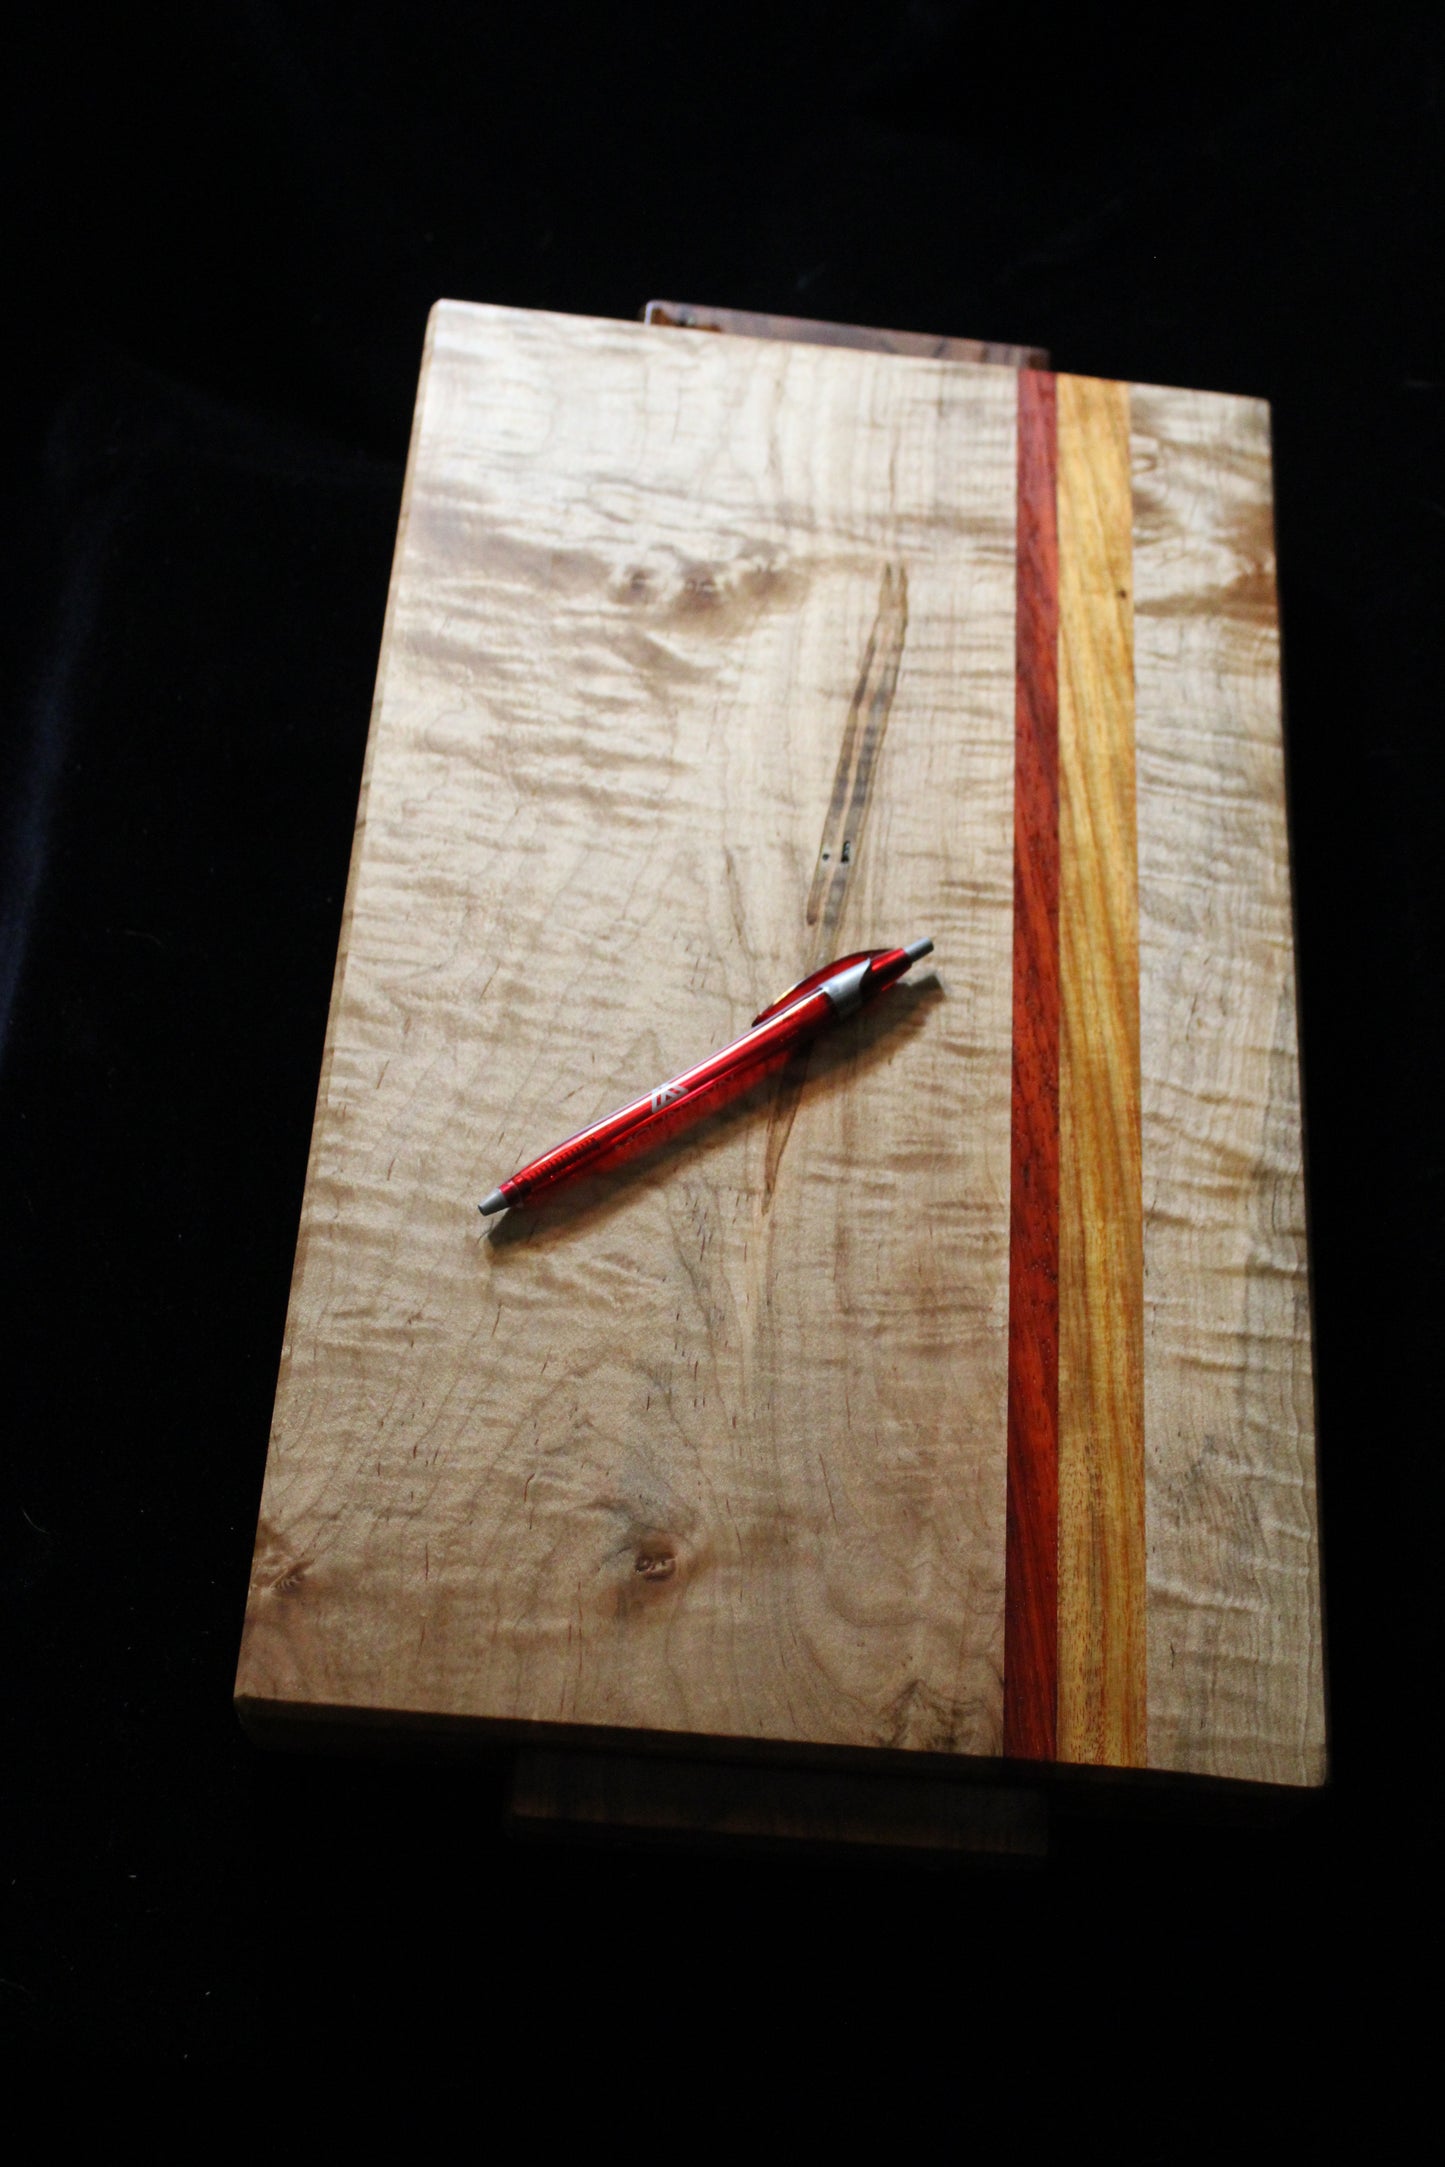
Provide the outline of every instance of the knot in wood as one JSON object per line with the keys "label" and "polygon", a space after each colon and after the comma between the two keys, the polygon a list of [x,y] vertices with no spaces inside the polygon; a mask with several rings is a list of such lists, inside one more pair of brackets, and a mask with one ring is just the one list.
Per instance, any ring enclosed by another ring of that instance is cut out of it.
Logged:
{"label": "knot in wood", "polygon": [[634,1560],[634,1570],[639,1576],[651,1580],[663,1580],[671,1576],[676,1568],[676,1557],[669,1552],[653,1551],[639,1551]]}

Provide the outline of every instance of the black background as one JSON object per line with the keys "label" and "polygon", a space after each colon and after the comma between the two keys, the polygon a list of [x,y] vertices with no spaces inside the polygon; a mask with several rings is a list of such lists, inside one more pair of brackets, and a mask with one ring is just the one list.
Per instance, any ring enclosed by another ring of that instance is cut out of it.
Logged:
{"label": "black background", "polygon": [[[1165,2024],[1197,2072],[1180,2105],[1275,2057],[1301,2018],[1317,2047],[1358,2003],[1388,2004],[1397,1929],[1418,1919],[1432,1851],[1439,1335],[1439,601],[1445,538],[1438,285],[1445,46],[1438,9],[1058,12],[971,3],[648,10],[215,4],[36,15],[7,54],[8,403],[0,767],[0,1099],[4,1235],[4,2021],[36,2048],[194,2062],[450,2042],[491,2069],[528,2033],[560,2052],[620,2021],[643,2046],[680,2015],[698,2042],[822,2014],[863,2082],[885,2036],[948,2091],[1001,2028],[1055,2040],[1066,2008]],[[1265,394],[1273,408],[1315,1279],[1335,1780],[1300,1820],[1266,1832],[1062,1822],[1048,1869],[1020,1884],[915,1869],[520,1849],[501,1836],[498,1772],[264,1758],[240,1737],[229,1699],[424,317],[438,295],[628,317],[652,294],[1040,344],[1076,371]],[[624,2060],[612,2102],[620,2137],[653,2142],[646,2090]]]}

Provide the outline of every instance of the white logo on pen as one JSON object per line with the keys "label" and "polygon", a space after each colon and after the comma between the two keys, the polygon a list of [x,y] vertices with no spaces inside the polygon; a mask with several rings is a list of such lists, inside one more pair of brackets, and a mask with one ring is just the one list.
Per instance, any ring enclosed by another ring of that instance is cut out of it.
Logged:
{"label": "white logo on pen", "polygon": [[653,1111],[658,1111],[684,1096],[682,1088],[674,1083],[658,1087],[651,1095],[651,1106]]}

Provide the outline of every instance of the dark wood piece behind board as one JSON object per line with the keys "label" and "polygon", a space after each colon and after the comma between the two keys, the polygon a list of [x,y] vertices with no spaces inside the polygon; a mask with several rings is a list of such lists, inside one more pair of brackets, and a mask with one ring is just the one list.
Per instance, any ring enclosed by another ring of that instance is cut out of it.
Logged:
{"label": "dark wood piece behind board", "polygon": [[879,1850],[937,1857],[968,1855],[1009,1867],[1037,1863],[1047,1856],[1047,1809],[1040,1793],[949,1778],[651,1757],[638,1754],[521,1747],[516,1756],[507,1822],[513,1834],[526,1837],[624,1835],[634,1841],[681,1841],[725,1848],[825,1851],[853,1855]]}
{"label": "dark wood piece behind board", "polygon": [[648,324],[802,343],[855,348],[917,357],[1027,369],[1048,369],[1048,351],[1035,347],[886,329],[663,300],[647,302],[641,319]]}

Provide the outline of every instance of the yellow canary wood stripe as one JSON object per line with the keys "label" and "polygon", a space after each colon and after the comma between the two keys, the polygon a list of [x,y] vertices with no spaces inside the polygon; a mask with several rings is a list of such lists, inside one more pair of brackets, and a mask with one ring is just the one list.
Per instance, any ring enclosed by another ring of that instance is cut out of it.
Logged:
{"label": "yellow canary wood stripe", "polygon": [[1146,1760],[1146,1584],[1143,1419],[1143,1303],[1138,904],[1133,661],[1130,394],[1123,383],[1058,377],[1060,880],[1060,1070],[1058,1756],[1062,1761],[1139,1766]]}

